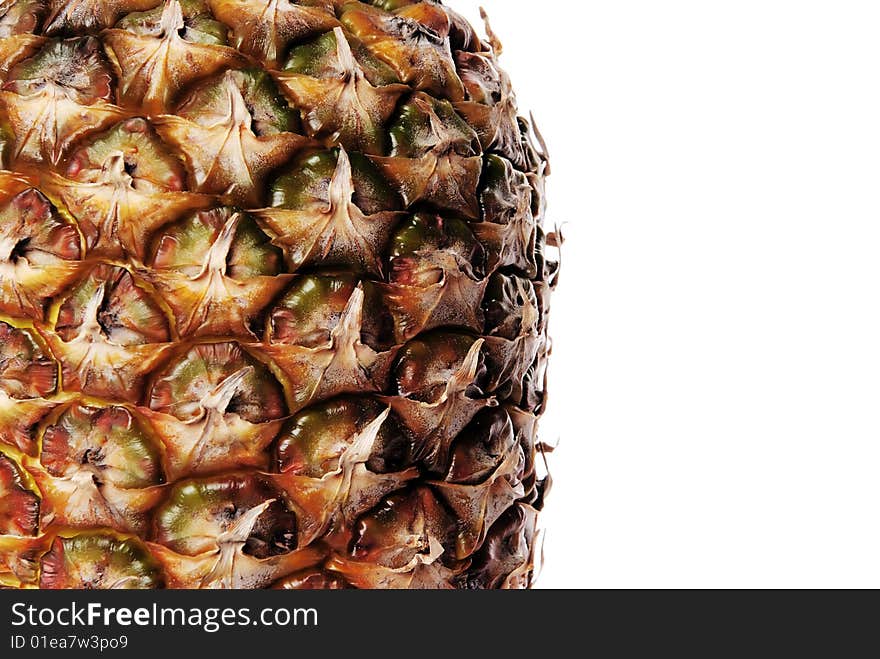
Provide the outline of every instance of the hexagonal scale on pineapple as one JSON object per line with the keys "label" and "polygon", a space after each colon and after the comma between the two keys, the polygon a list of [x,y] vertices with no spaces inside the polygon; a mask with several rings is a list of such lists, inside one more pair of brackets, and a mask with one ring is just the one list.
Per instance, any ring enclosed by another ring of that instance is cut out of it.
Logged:
{"label": "hexagonal scale on pineapple", "polygon": [[518,121],[516,103],[509,77],[497,65],[495,58],[492,54],[464,52],[455,52],[456,65],[467,90],[467,100],[455,103],[455,109],[475,130],[485,151],[493,151],[504,155],[522,169],[529,169],[529,164]]}
{"label": "hexagonal scale on pineapple", "polygon": [[36,536],[39,529],[40,501],[39,496],[29,489],[17,464],[9,457],[0,452],[0,536],[8,535],[19,536]]}
{"label": "hexagonal scale on pineapple", "polygon": [[444,479],[433,483],[434,488],[458,519],[455,555],[462,560],[471,556],[483,542],[490,527],[512,504],[525,496],[524,479],[525,455],[514,434],[514,428],[508,413],[503,408],[483,411],[466,427],[455,441],[451,454],[450,467]]}
{"label": "hexagonal scale on pineapple", "polygon": [[485,346],[485,358],[489,377],[484,384],[485,390],[505,399],[510,398],[516,402],[521,402],[528,371],[532,368],[542,351],[547,349],[547,343],[541,323],[542,319],[534,286],[529,280],[495,274],[483,303],[487,319]]}
{"label": "hexagonal scale on pineapple", "polygon": [[[181,2],[177,0],[166,0],[164,4],[150,12],[129,15],[117,28],[106,31],[102,35],[120,79],[119,90],[120,103],[150,114],[160,114],[169,110],[179,92],[195,81],[229,68],[245,65],[245,61],[237,50],[219,45],[216,38],[211,39],[211,33],[198,32],[189,28]],[[212,26],[203,20],[202,26],[216,34],[221,34],[216,25]],[[189,40],[194,35],[198,41]]]}
{"label": "hexagonal scale on pineapple", "polygon": [[373,54],[394,69],[401,81],[417,89],[456,101],[464,99],[464,88],[457,74],[448,37],[437,32],[427,25],[404,15],[395,15],[366,5],[353,3],[344,9],[341,21]]}
{"label": "hexagonal scale on pineapple", "polygon": [[43,522],[76,528],[110,528],[123,533],[144,533],[148,524],[147,512],[161,500],[163,491],[158,486],[164,481],[160,454],[139,421],[127,409],[120,407],[98,408],[76,403],[61,413],[60,417],[44,431],[39,467],[29,465],[29,471],[39,485],[44,498]]}
{"label": "hexagonal scale on pineapple", "polygon": [[10,156],[12,161],[47,162],[56,166],[73,142],[90,131],[103,129],[121,118],[122,111],[112,104],[112,76],[102,56],[100,43],[94,38],[88,37],[66,41],[50,40],[36,54],[12,67],[0,94],[0,107],[5,113],[13,137]]}
{"label": "hexagonal scale on pineapple", "polygon": [[295,113],[281,96],[268,74],[259,70],[226,72],[197,85],[176,108],[176,115],[163,115],[154,119],[154,124],[164,139],[175,145],[186,156],[193,188],[200,192],[223,195],[232,203],[254,208],[262,204],[264,178],[273,170],[285,162],[308,143],[308,139],[291,132],[298,128],[298,121]]}
{"label": "hexagonal scale on pineapple", "polygon": [[376,505],[386,495],[405,486],[406,482],[419,476],[416,469],[404,470],[409,452],[409,439],[389,411],[371,398],[341,398],[312,408],[294,416],[281,435],[275,450],[276,463],[282,474],[273,478],[294,504],[299,514],[301,543],[309,543],[321,535],[332,536],[334,531],[348,529],[356,517]]}
{"label": "hexagonal scale on pineapple", "polygon": [[477,413],[484,408],[497,406],[497,400],[486,396],[480,386],[486,374],[482,353],[484,340],[461,334],[445,332],[435,332],[408,343],[402,350],[393,374],[397,396],[388,397],[387,401],[414,436],[414,459],[423,461],[432,470],[441,472],[447,468],[452,442]]}
{"label": "hexagonal scale on pineapple", "polygon": [[[474,235],[468,223],[458,219],[422,214],[417,214],[400,226],[389,243],[389,257],[392,266],[390,276],[392,283],[412,286],[429,287],[442,282],[444,278],[444,267],[448,261],[473,280],[482,279],[486,259],[483,247]],[[450,257],[446,259],[438,258],[438,254]]]}
{"label": "hexagonal scale on pineapple", "polygon": [[502,407],[481,411],[462,432],[455,441],[452,448],[449,471],[444,477],[447,482],[460,485],[478,485],[485,482],[497,469],[506,457],[516,446],[513,425],[508,413]]}
{"label": "hexagonal scale on pineapple", "polygon": [[[396,392],[401,396],[427,403],[434,403],[441,399],[454,375],[460,371],[465,360],[477,341],[471,335],[449,332],[436,332],[409,342],[402,350],[395,368],[394,377]],[[485,374],[485,367],[480,363],[474,382]]]}
{"label": "hexagonal scale on pineapple", "polygon": [[[319,78],[328,78],[336,74],[342,77],[345,72],[340,72],[340,67],[337,36],[337,28],[312,39],[295,45],[291,48],[281,69],[281,73],[294,73]],[[377,57],[350,33],[342,30],[352,54],[366,79],[376,88],[401,83],[394,70]]]}
{"label": "hexagonal scale on pineapple", "polygon": [[[198,344],[158,373],[147,398],[150,409],[171,415],[185,422],[192,422],[204,417],[207,407],[223,405],[223,411],[237,414],[251,423],[257,424],[282,418],[287,414],[281,387],[268,368],[252,357],[235,343]],[[222,384],[235,375],[233,388],[224,388]]]}
{"label": "hexagonal scale on pineapple", "polygon": [[296,277],[292,284],[270,313],[267,325],[267,342],[314,348],[326,346],[331,341],[331,333],[338,325],[345,309],[359,283],[357,276],[350,274],[329,275],[309,274]]}
{"label": "hexagonal scale on pineapple", "polygon": [[121,16],[128,12],[142,11],[154,8],[159,0],[48,0],[47,4],[49,10],[44,29],[47,34],[80,34],[84,32],[93,33],[113,26]]}
{"label": "hexagonal scale on pineapple", "polygon": [[155,300],[135,279],[129,271],[121,267],[108,265],[97,265],[86,277],[69,292],[60,305],[54,331],[66,342],[74,342],[88,320],[86,315],[90,309],[90,304],[103,286],[103,296],[97,318],[101,329],[110,341],[120,346],[129,346],[164,343],[170,341],[171,335],[167,319]]}
{"label": "hexagonal scale on pineapple", "polygon": [[[306,476],[319,479],[340,469],[342,457],[351,446],[353,441],[367,426],[380,417],[386,408],[373,399],[365,397],[345,397],[314,406],[294,416],[288,423],[285,430],[279,438],[275,451],[276,464],[280,472]],[[388,416],[380,425],[367,454],[361,461],[376,473],[389,473],[402,470],[408,463],[409,442],[398,422],[393,416]]]}
{"label": "hexagonal scale on pineapple", "polygon": [[[385,143],[384,126],[394,111],[401,96],[409,91],[409,87],[399,84],[374,85],[357,59],[341,27],[319,38],[319,42],[294,48],[285,71],[277,75],[279,83],[303,113],[303,119],[311,135],[335,140],[347,149],[378,155],[383,154]],[[325,41],[332,42],[332,47],[327,49],[323,46]]]}
{"label": "hexagonal scale on pineapple", "polygon": [[496,273],[490,279],[483,302],[483,309],[486,321],[484,333],[488,336],[507,339],[512,341],[519,337],[542,329],[540,308],[534,284],[530,281],[517,277]]}
{"label": "hexagonal scale on pineapple", "polygon": [[110,534],[95,532],[66,537],[58,536],[52,544],[50,551],[43,556],[41,562],[40,589],[82,590],[103,589],[154,589],[163,587],[163,575],[156,561],[139,541],[134,539],[120,539]]}
{"label": "hexagonal scale on pineapple", "polygon": [[290,43],[300,41],[311,35],[333,29],[338,23],[334,11],[334,3],[330,0],[258,0],[207,0],[208,5],[218,19],[231,27],[236,40],[236,46],[262,62],[269,68],[276,68],[283,58]]}
{"label": "hexagonal scale on pineapple", "polygon": [[[271,417],[259,417],[260,410],[245,401],[243,409],[236,406],[250,397],[258,404],[260,389],[253,386],[257,379],[273,377],[254,361],[227,375],[200,371],[191,361],[178,368],[178,374],[185,379],[191,375],[195,379],[194,387],[185,394],[192,397],[178,407],[162,405],[160,401],[176,386],[167,386],[167,382],[159,382],[151,400],[154,409],[144,411],[164,443],[172,479],[224,469],[247,467],[267,469],[269,464],[268,449],[282,426],[283,402],[271,413]],[[219,346],[199,346],[205,348],[217,350]],[[211,388],[211,383],[215,378],[218,383]],[[199,381],[208,382],[204,387]],[[191,398],[201,395],[200,399]]]}
{"label": "hexagonal scale on pineapple", "polygon": [[264,477],[252,474],[232,474],[208,479],[185,481],[174,486],[155,518],[155,543],[150,545],[168,573],[172,588],[263,588],[284,576],[316,564],[322,555],[315,549],[296,551],[297,523],[296,516],[286,505],[281,494]]}
{"label": "hexagonal scale on pineapple", "polygon": [[477,135],[457,113],[448,101],[440,101],[422,93],[416,93],[400,110],[390,129],[392,147],[389,157],[370,156],[382,172],[398,189],[409,207],[421,202],[442,210],[451,211],[473,221],[479,218],[477,190],[483,163],[481,146]]}
{"label": "hexagonal scale on pineapple", "polygon": [[37,455],[39,447],[38,442],[38,432],[40,423],[64,400],[45,400],[41,398],[19,400],[11,397],[0,387],[0,445],[9,446],[26,455],[33,457]]}
{"label": "hexagonal scale on pineapple", "polygon": [[286,377],[288,397],[293,412],[298,411],[319,400],[324,400],[346,393],[379,392],[385,390],[391,366],[397,352],[396,347],[382,353],[363,343],[361,332],[364,312],[365,292],[362,286],[355,289],[340,316],[337,324],[330,332],[330,342],[315,348],[309,348],[277,342],[254,346],[271,359]]}
{"label": "hexagonal scale on pineapple", "polygon": [[197,213],[169,226],[160,232],[149,277],[176,317],[177,330],[182,337],[229,336],[255,339],[254,327],[264,310],[289,282],[291,277],[282,274],[283,257],[280,249],[270,244],[270,240],[250,215],[230,208],[222,208]]}
{"label": "hexagonal scale on pineapple", "polygon": [[56,422],[45,429],[40,460],[49,473],[56,477],[70,476],[82,470],[92,471],[100,480],[112,483],[119,487],[129,489],[147,488],[160,484],[164,481],[161,464],[161,455],[138,419],[127,409],[120,407],[99,408],[76,404],[63,412]]}
{"label": "hexagonal scale on pineapple", "polygon": [[439,4],[414,0],[380,0],[369,3],[385,10],[410,19],[415,20],[431,29],[436,33],[444,37],[448,36],[450,31],[450,17],[445,7]]}
{"label": "hexagonal scale on pineapple", "polygon": [[482,331],[483,319],[480,306],[488,281],[481,278],[485,265],[485,252],[465,221],[419,214],[400,226],[390,242],[390,284],[376,284],[394,321],[396,339],[402,343],[426,331],[442,327],[459,327],[477,332]]}
{"label": "hexagonal scale on pineapple", "polygon": [[144,411],[164,443],[172,479],[197,474],[244,467],[267,469],[270,461],[268,449],[281,427],[286,408],[281,387],[267,367],[247,354],[236,344],[199,344],[157,375],[148,399],[149,409]]}
{"label": "hexagonal scale on pineapple", "polygon": [[514,170],[510,162],[498,156],[491,155],[486,157],[486,164],[481,185],[480,202],[484,221],[473,225],[474,233],[489,252],[489,268],[495,270],[509,266],[516,268],[530,279],[538,275],[536,259],[537,225],[532,210],[532,189],[525,175]]}
{"label": "hexagonal scale on pineapple", "polygon": [[453,51],[462,50],[471,50],[479,45],[479,39],[474,29],[467,20],[453,10],[439,3],[427,2],[420,0],[371,0],[370,4],[390,12],[416,20],[425,25],[444,37],[449,36]]}
{"label": "hexagonal scale on pineapple", "polygon": [[0,311],[12,316],[43,320],[48,300],[72,282],[80,268],[79,260],[81,252],[79,235],[75,227],[62,221],[47,198],[35,189],[22,186],[22,182],[5,174],[0,174]]}
{"label": "hexagonal scale on pineapple", "polygon": [[40,557],[46,553],[47,547],[45,538],[26,537],[7,535],[0,535],[0,589],[10,588],[15,589],[34,587],[38,585],[39,577]]}
{"label": "hexagonal scale on pineapple", "polygon": [[296,548],[296,519],[292,511],[288,510],[280,496],[265,479],[256,475],[237,474],[182,482],[175,485],[168,494],[166,501],[155,513],[155,541],[181,554],[192,556],[216,550],[227,534],[242,534],[234,541],[244,543],[246,552],[258,558],[289,552]]}
{"label": "hexagonal scale on pineapple", "polygon": [[145,119],[136,118],[127,120],[98,136],[72,154],[65,175],[49,174],[45,177],[48,190],[58,196],[76,219],[83,234],[90,254],[112,258],[128,257],[140,263],[146,258],[149,237],[162,225],[188,211],[207,206],[212,200],[202,195],[185,192],[186,171],[180,162],[161,141]]}
{"label": "hexagonal scale on pineapple", "polygon": [[376,565],[400,572],[409,572],[421,565],[430,565],[441,558],[450,544],[454,529],[454,522],[429,488],[420,487],[411,491],[392,495],[388,497],[372,511],[361,517],[356,526],[355,535],[350,548],[350,557],[357,561]]}
{"label": "hexagonal scale on pineapple", "polygon": [[0,389],[14,399],[29,399],[45,397],[55,392],[58,382],[58,369],[57,364],[40,345],[29,331],[17,328],[0,321]]}
{"label": "hexagonal scale on pineapple", "polygon": [[391,157],[418,158],[431,153],[443,154],[447,152],[453,152],[460,156],[472,156],[481,154],[478,136],[463,118],[456,113],[453,105],[448,101],[436,99],[427,94],[417,92],[400,108],[389,130],[391,141]]}
{"label": "hexagonal scale on pineapple", "polygon": [[[228,27],[214,19],[203,0],[179,0],[183,18],[183,25],[180,29],[180,36],[188,42],[209,45],[217,45],[224,46],[228,45]],[[166,6],[160,4],[153,9],[145,11],[137,11],[129,13],[116,24],[116,28],[129,31],[136,34],[152,34],[161,29]]]}
{"label": "hexagonal scale on pineapple", "polygon": [[158,364],[170,347],[170,335],[166,317],[148,292],[136,283],[130,272],[118,266],[99,265],[61,300],[55,333],[43,327],[37,328],[61,364],[65,391],[78,391],[93,396],[136,403],[141,399],[145,376]]}
{"label": "hexagonal scale on pineapple", "polygon": [[[307,265],[344,266],[375,275],[381,274],[382,262],[381,251],[402,214],[385,210],[369,214],[373,207],[382,208],[381,199],[395,199],[370,164],[340,148],[338,151],[313,154],[295,163],[293,167],[276,179],[271,188],[273,208],[260,211],[256,214],[275,237],[274,242],[284,249],[290,267],[295,270]],[[358,203],[364,204],[364,211]]]}
{"label": "hexagonal scale on pineapple", "polygon": [[471,589],[519,589],[527,587],[532,581],[532,574],[540,560],[536,534],[537,512],[529,506],[519,504],[506,511],[491,529],[482,547],[475,556],[472,564],[467,573],[461,576],[461,587]]}

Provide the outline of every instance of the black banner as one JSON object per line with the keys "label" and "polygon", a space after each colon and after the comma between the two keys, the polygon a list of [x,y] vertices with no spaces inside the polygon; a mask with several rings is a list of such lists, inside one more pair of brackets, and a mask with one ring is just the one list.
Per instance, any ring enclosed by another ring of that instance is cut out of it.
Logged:
{"label": "black banner", "polygon": [[582,656],[601,648],[601,656],[632,656],[635,651],[647,648],[713,653],[722,649],[754,653],[787,652],[801,644],[838,655],[849,647],[862,649],[860,634],[872,628],[872,609],[853,593],[659,592],[543,591],[522,592],[236,591],[169,592],[45,591],[0,591],[0,654],[1,658],[71,656],[154,656],[158,659],[194,652],[212,652],[215,656],[290,655],[309,649],[338,657],[342,651],[360,651],[385,657],[471,657],[526,656],[533,653],[548,657]]}

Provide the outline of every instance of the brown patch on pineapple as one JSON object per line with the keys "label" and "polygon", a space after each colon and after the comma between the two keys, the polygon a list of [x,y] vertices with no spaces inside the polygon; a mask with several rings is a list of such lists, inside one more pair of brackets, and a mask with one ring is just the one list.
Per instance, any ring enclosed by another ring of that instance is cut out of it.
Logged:
{"label": "brown patch on pineapple", "polygon": [[508,158],[522,170],[528,170],[530,164],[527,159],[517,115],[517,107],[509,76],[496,66],[495,57],[482,53],[461,53],[455,53],[458,69],[468,91],[468,100],[455,103],[455,109],[476,131],[484,151],[500,153]]}
{"label": "brown patch on pineapple", "polygon": [[238,48],[261,61],[269,68],[277,68],[290,43],[332,29],[339,24],[334,15],[334,3],[330,0],[316,0],[307,4],[315,6],[303,6],[303,2],[283,0],[207,0],[207,4],[217,18],[232,28]]}
{"label": "brown patch on pineapple", "polygon": [[380,155],[384,149],[383,127],[394,111],[401,96],[409,91],[408,86],[396,84],[375,86],[366,78],[364,71],[355,58],[342,28],[335,28],[334,33],[337,45],[335,61],[318,77],[293,73],[279,73],[276,77],[281,86],[291,97],[297,107],[302,109],[304,121],[312,136],[332,139],[339,142],[344,148],[374,155]]}
{"label": "brown patch on pineapple", "polygon": [[118,94],[120,104],[151,115],[167,113],[178,93],[194,81],[214,74],[224,69],[243,65],[245,61],[238,51],[221,46],[188,42],[181,34],[185,26],[183,12],[179,0],[166,0],[160,21],[151,29],[136,33],[125,29],[111,29],[101,35],[109,51],[111,61],[115,64],[120,82]]}
{"label": "brown patch on pineapple", "polygon": [[347,265],[375,275],[382,274],[382,249],[402,214],[394,212],[383,212],[367,216],[354,202],[355,190],[350,159],[345,150],[340,148],[336,169],[328,185],[325,199],[315,198],[313,202],[300,205],[297,209],[273,208],[257,212],[257,216],[275,237],[273,242],[284,249],[291,268],[295,270],[308,265]]}
{"label": "brown patch on pineapple", "polygon": [[497,159],[497,163],[503,163],[504,175],[500,184],[485,188],[481,194],[483,222],[472,224],[472,231],[487,249],[489,272],[508,267],[514,267],[531,279],[538,275],[535,255],[537,247],[537,227],[532,210],[532,189],[525,175],[515,172],[508,161]]}
{"label": "brown patch on pineapple", "polygon": [[466,573],[459,578],[458,584],[460,588],[475,589],[525,589],[532,586],[539,560],[539,544],[537,538],[537,511],[529,505],[517,504],[505,512],[491,529],[481,549],[473,557],[472,564]]}
{"label": "brown patch on pineapple", "polygon": [[499,303],[507,309],[510,317],[519,316],[519,331],[512,340],[502,336],[490,336],[485,339],[485,355],[487,366],[487,372],[491,374],[484,386],[488,392],[494,393],[501,398],[509,398],[517,402],[522,401],[527,373],[546,346],[546,337],[540,326],[541,317],[537,305],[537,300],[530,282],[517,278],[512,281],[513,290],[504,290],[509,297]]}

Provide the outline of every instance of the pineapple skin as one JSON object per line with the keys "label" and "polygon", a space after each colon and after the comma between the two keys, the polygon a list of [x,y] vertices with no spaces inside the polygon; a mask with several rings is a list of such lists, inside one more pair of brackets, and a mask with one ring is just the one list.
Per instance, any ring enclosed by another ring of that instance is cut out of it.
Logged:
{"label": "pineapple skin", "polygon": [[549,302],[559,268],[544,255],[558,238],[544,232],[546,151],[518,113],[509,78],[496,64],[502,47],[492,33],[486,43],[460,15],[436,1],[264,0],[0,0],[0,400],[0,588],[338,589],[343,588],[528,588],[541,561],[537,520],[547,489],[537,425],[545,406]]}

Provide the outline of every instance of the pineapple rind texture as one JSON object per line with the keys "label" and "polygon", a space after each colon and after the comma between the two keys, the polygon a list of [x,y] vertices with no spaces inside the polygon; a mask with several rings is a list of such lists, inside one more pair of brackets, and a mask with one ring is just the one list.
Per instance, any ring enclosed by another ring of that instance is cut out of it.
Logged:
{"label": "pineapple rind texture", "polygon": [[500,43],[481,41],[467,21],[437,0],[77,0],[0,0],[0,530],[0,588],[469,589],[530,588],[540,560],[537,520],[548,486],[537,429],[545,404],[549,301],[559,267],[545,255],[557,239],[543,230],[546,151],[518,113],[509,78],[497,65]]}

